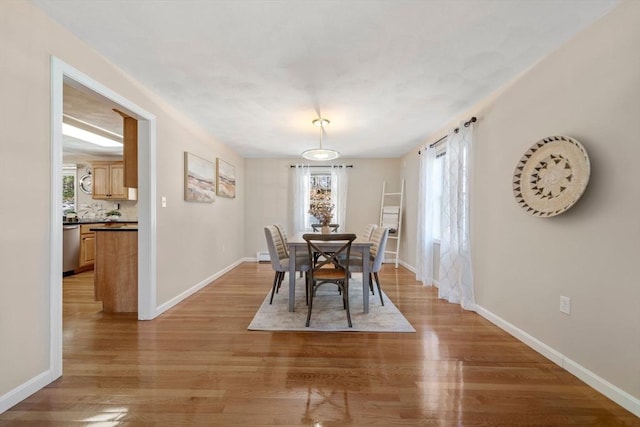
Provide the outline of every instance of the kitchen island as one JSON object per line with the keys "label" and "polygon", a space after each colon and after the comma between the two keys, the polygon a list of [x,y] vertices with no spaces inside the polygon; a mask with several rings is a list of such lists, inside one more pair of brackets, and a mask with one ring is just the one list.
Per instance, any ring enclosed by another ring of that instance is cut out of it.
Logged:
{"label": "kitchen island", "polygon": [[91,231],[95,232],[95,264],[94,268],[95,300],[103,302],[103,313],[124,313],[137,312],[138,302],[138,225],[128,225],[116,226],[112,225],[108,226],[99,226],[91,227]]}

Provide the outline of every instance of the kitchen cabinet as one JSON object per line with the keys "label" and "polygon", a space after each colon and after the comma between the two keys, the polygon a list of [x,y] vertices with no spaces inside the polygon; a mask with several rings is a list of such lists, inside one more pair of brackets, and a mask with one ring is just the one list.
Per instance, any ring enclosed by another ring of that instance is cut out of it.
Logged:
{"label": "kitchen cabinet", "polygon": [[[94,266],[96,251],[96,239],[95,232],[91,230],[92,227],[96,227],[97,223],[93,223],[91,224],[84,224],[80,225],[80,238],[79,259],[77,271],[91,270]],[[101,224],[104,227],[118,227],[137,226],[137,223],[133,222],[114,222]]]}
{"label": "kitchen cabinet", "polygon": [[91,229],[96,232],[96,254],[94,280],[95,301],[103,301],[103,313],[120,313],[137,312],[138,304],[138,252],[137,241],[138,235],[137,226],[123,226],[119,227],[95,226]]}
{"label": "kitchen cabinet", "polygon": [[124,161],[101,161],[92,163],[93,174],[92,183],[93,199],[120,200],[134,200],[138,197],[135,189],[131,189],[124,186]]}
{"label": "kitchen cabinet", "polygon": [[93,267],[95,258],[95,233],[89,229],[94,225],[80,225],[80,244],[79,267],[81,269],[89,269]]}
{"label": "kitchen cabinet", "polygon": [[112,109],[123,117],[123,150],[124,172],[124,186],[131,188],[138,188],[138,174],[137,170],[138,154],[138,139],[138,121],[134,118],[119,110]]}

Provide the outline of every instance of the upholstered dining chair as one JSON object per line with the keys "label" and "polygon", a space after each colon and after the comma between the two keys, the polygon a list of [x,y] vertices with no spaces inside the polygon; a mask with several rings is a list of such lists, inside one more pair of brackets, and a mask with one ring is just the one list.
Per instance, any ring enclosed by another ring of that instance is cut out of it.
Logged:
{"label": "upholstered dining chair", "polygon": [[[389,232],[389,228],[376,226],[371,235],[369,240],[373,243],[370,249],[370,272],[369,276],[370,290],[374,295],[372,275],[375,279],[381,303],[384,307],[384,302],[382,297],[380,281],[378,275],[383,263],[385,250]],[[353,255],[350,261],[350,272],[362,272],[362,257],[357,255]]]}
{"label": "upholstered dining chair", "polygon": [[[287,258],[289,257],[288,243],[287,236],[286,232],[283,226],[279,224],[274,224],[274,225],[278,231],[283,242],[284,247],[284,251]],[[302,262],[304,265],[308,259],[306,254],[297,254],[297,258],[296,262]],[[304,272],[300,271],[300,276],[301,278]]]}
{"label": "upholstered dining chair", "polygon": [[369,241],[374,230],[378,227],[377,224],[367,224],[362,233],[363,234],[358,234],[358,238],[364,240]]}
{"label": "upholstered dining chair", "polygon": [[[349,304],[349,268],[351,245],[356,238],[355,234],[345,234],[332,233],[328,234],[304,234],[303,238],[307,243],[309,259],[313,259],[315,253],[319,254],[318,260],[310,269],[308,273],[307,283],[308,305],[308,312],[305,326],[309,327],[313,305],[313,301],[318,287],[326,283],[335,283],[339,287],[343,302],[343,307],[346,311],[347,316],[348,326],[352,327]],[[333,246],[330,251],[326,250],[322,243],[334,243],[338,246]]]}
{"label": "upholstered dining chair", "polygon": [[[288,253],[285,242],[282,237],[276,226],[273,225],[264,227],[265,235],[269,252],[271,264],[275,272],[270,300],[270,304],[272,304],[275,293],[277,293],[284,278],[286,272],[289,271],[289,260]],[[305,272],[309,271],[310,267],[309,258],[306,256],[296,257],[296,271]]]}

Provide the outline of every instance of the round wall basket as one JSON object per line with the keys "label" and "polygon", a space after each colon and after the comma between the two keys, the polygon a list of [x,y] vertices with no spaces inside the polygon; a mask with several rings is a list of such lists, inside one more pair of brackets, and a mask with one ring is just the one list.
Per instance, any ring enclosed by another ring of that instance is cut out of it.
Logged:
{"label": "round wall basket", "polygon": [[517,203],[529,214],[540,217],[550,217],[555,216],[567,210],[576,203],[583,193],[588,183],[590,174],[590,164],[588,156],[583,146],[573,138],[565,136],[551,136],[534,143],[519,161],[514,172],[513,189]]}

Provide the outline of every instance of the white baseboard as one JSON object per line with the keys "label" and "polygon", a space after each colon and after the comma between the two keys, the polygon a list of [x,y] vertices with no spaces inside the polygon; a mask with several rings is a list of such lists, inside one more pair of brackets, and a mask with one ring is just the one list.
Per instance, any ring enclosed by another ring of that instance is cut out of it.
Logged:
{"label": "white baseboard", "polygon": [[0,397],[0,414],[1,414],[20,402],[46,386],[53,381],[51,371],[47,370],[6,393]]}
{"label": "white baseboard", "polygon": [[203,280],[165,303],[157,307],[154,318],[158,316],[200,290],[224,274],[241,264],[246,259],[239,259],[239,260]]}
{"label": "white baseboard", "polygon": [[611,383],[602,378],[548,345],[523,331],[512,324],[480,306],[476,305],[476,312],[489,321],[507,332],[536,351],[563,368],[590,386],[632,413],[640,418],[640,400]]}
{"label": "white baseboard", "polygon": [[399,260],[399,264],[402,265],[402,266],[415,274],[416,272],[416,268],[406,263],[405,261]]}

